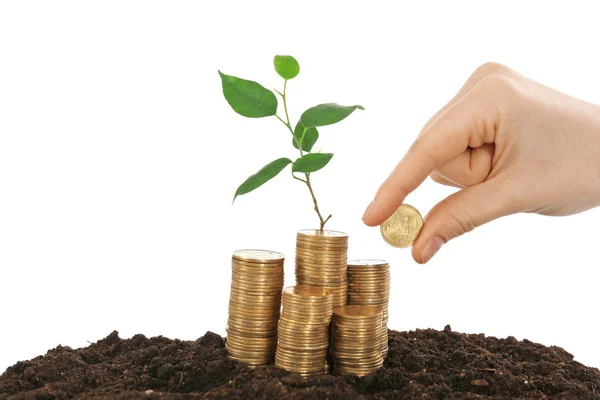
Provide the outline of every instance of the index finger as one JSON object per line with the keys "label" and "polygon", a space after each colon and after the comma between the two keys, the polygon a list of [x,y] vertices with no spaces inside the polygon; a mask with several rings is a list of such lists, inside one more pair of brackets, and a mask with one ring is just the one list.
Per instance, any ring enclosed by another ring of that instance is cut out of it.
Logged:
{"label": "index finger", "polygon": [[395,212],[407,196],[419,186],[437,167],[442,165],[464,152],[470,146],[477,147],[484,143],[492,143],[498,114],[489,102],[484,102],[477,85],[460,100],[448,109],[419,136],[392,172],[380,187],[373,201],[365,213],[363,220],[366,225],[371,226],[379,225]]}

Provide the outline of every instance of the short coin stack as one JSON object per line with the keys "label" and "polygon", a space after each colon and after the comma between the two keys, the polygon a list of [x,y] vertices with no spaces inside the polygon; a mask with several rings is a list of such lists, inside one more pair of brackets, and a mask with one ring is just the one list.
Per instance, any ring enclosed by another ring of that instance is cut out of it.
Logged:
{"label": "short coin stack", "polygon": [[302,230],[297,233],[296,248],[296,285],[311,286],[316,286],[327,289],[327,291],[333,294],[333,307],[345,305],[347,300],[347,263],[348,235],[342,232],[313,230]]}
{"label": "short coin stack", "polygon": [[340,375],[350,375],[363,376],[371,374],[383,365],[383,360],[380,349],[380,342],[382,322],[380,307],[348,305],[334,309],[332,321],[332,342],[331,347],[334,364],[334,373]]}
{"label": "short coin stack", "polygon": [[280,316],[281,296],[284,279],[284,254],[265,250],[238,250],[233,253],[232,260],[232,278],[229,307],[229,316],[226,330],[227,334],[226,347],[231,358],[252,365],[262,365],[271,363],[274,358],[277,342],[277,324]]}
{"label": "short coin stack", "polygon": [[333,296],[325,290],[317,287],[307,286],[295,286],[286,288],[283,292],[283,308],[278,327],[278,339],[275,365],[286,370],[305,376],[316,375],[324,372],[325,360],[329,343],[329,327],[333,310]]}
{"label": "short coin stack", "polygon": [[388,262],[383,260],[353,260],[348,262],[348,305],[367,305],[380,307],[382,311],[382,320],[381,351],[384,358],[387,356],[388,350],[388,306],[390,290],[390,274]]}

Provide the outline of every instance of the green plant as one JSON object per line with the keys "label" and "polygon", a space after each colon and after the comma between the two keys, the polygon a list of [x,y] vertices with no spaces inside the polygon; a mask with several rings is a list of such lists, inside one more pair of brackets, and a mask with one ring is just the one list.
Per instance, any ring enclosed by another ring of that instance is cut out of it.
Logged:
{"label": "green plant", "polygon": [[[305,184],[309,189],[320,224],[321,231],[332,215],[324,219],[319,209],[318,204],[311,182],[311,174],[325,167],[333,157],[332,153],[311,152],[319,136],[318,127],[329,125],[342,121],[356,109],[365,110],[361,105],[345,106],[334,103],[320,104],[307,110],[303,113],[293,129],[289,117],[287,103],[287,86],[288,80],[295,78],[300,72],[299,64],[294,57],[287,55],[276,55],[274,59],[274,69],[284,79],[283,92],[274,90],[282,97],[285,115],[285,119],[277,115],[278,101],[274,93],[256,82],[247,80],[224,74],[218,71],[221,78],[224,97],[235,112],[245,117],[252,118],[258,118],[274,116],[284,124],[292,135],[292,145],[300,152],[300,157],[293,161],[288,158],[280,158],[271,162],[249,177],[236,190],[233,202],[240,195],[251,192],[276,176],[290,164],[293,178]],[[295,175],[304,173],[304,179]]]}

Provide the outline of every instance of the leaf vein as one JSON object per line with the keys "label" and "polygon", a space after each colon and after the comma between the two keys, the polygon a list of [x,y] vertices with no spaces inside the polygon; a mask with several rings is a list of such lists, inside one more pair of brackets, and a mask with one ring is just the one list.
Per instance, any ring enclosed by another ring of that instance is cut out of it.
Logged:
{"label": "leaf vein", "polygon": [[249,97],[246,95],[236,87],[228,82],[227,83],[228,87],[232,88],[235,91],[241,96],[247,100],[248,100],[263,109],[273,114],[275,114],[276,111],[267,108],[253,99]]}

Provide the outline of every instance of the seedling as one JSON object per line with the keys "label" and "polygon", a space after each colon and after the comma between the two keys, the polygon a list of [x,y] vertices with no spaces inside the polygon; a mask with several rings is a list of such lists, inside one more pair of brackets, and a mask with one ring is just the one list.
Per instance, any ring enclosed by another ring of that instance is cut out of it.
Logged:
{"label": "seedling", "polygon": [[251,192],[276,176],[290,164],[292,177],[306,185],[311,195],[315,210],[319,219],[321,232],[331,215],[323,219],[311,182],[311,174],[325,167],[333,157],[332,153],[311,152],[320,135],[317,128],[342,121],[356,109],[365,110],[361,105],[345,106],[334,103],[320,104],[303,112],[293,130],[289,117],[287,103],[287,82],[298,75],[300,71],[299,63],[294,57],[287,55],[278,55],[274,57],[274,70],[284,79],[283,91],[274,90],[282,98],[285,115],[285,119],[277,115],[278,101],[275,94],[258,83],[228,75],[218,71],[221,78],[224,97],[235,112],[245,117],[252,118],[260,118],[274,116],[286,126],[292,136],[292,145],[300,152],[300,157],[293,161],[289,158],[280,158],[271,162],[245,180],[236,190],[233,201],[239,196]]}

